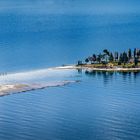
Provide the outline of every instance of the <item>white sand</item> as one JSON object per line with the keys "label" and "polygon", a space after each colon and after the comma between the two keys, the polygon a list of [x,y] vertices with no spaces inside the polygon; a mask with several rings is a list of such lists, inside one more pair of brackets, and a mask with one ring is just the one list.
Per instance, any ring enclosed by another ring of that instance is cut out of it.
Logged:
{"label": "white sand", "polygon": [[8,90],[12,89],[16,86],[14,85],[0,85],[0,93],[3,92],[7,91]]}
{"label": "white sand", "polygon": [[69,65],[71,66],[67,66],[57,67],[53,69],[82,69],[89,70],[102,71],[140,71],[140,68],[94,68],[83,66]]}

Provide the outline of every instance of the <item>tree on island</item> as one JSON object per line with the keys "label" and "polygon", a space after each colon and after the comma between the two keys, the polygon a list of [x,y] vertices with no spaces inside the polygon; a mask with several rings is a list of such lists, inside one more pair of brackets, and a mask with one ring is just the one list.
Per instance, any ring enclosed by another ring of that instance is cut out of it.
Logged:
{"label": "tree on island", "polygon": [[134,61],[135,66],[139,65],[138,64],[138,58],[136,57],[135,56]]}
{"label": "tree on island", "polygon": [[92,58],[93,56],[93,61],[96,62],[97,58],[95,54],[93,54]]}
{"label": "tree on island", "polygon": [[81,60],[79,60],[78,63],[78,65],[82,65],[83,64]]}
{"label": "tree on island", "polygon": [[112,53],[109,55],[109,61],[112,62],[114,61],[114,57]]}
{"label": "tree on island", "polygon": [[103,55],[105,59],[105,60],[107,64],[108,58],[110,56],[110,52],[106,49],[103,50],[104,55]]}
{"label": "tree on island", "polygon": [[91,64],[93,64],[94,60],[93,61],[93,57],[90,57],[88,58]]}
{"label": "tree on island", "polygon": [[118,61],[119,57],[119,53],[117,52],[116,51],[114,57],[115,61]]}
{"label": "tree on island", "polygon": [[128,57],[126,52],[124,52],[123,55],[123,60],[124,66],[128,61]]}
{"label": "tree on island", "polygon": [[140,55],[140,50],[137,50],[137,56],[139,59]]}
{"label": "tree on island", "polygon": [[128,51],[128,53],[129,61],[132,57],[132,52],[130,48]]}
{"label": "tree on island", "polygon": [[88,63],[89,61],[88,57],[87,59],[86,57],[85,62]]}
{"label": "tree on island", "polygon": [[109,56],[110,52],[106,49],[104,49],[103,52],[107,55]]}
{"label": "tree on island", "polygon": [[103,57],[104,56],[100,53],[97,57],[97,62],[100,63],[101,63],[101,61]]}
{"label": "tree on island", "polygon": [[134,59],[136,57],[137,53],[136,47],[134,50]]}
{"label": "tree on island", "polygon": [[120,55],[118,64],[121,65],[122,62],[123,64],[123,54],[121,53]]}
{"label": "tree on island", "polygon": [[91,64],[96,62],[97,60],[97,58],[95,54],[92,55],[94,56],[86,58],[85,61],[87,63],[89,63],[90,61]]}
{"label": "tree on island", "polygon": [[[101,67],[111,66],[110,65],[116,66],[120,65],[120,66],[124,67],[124,65],[129,68],[134,66],[135,64],[135,66],[139,65],[140,61],[140,49],[136,49],[136,47],[133,51],[130,49],[129,48],[127,52],[120,53],[116,52],[114,54],[106,49],[102,51],[104,52],[99,54],[98,55],[94,54],[91,56],[85,59],[85,63],[86,64],[88,65],[88,63],[91,64],[89,63],[93,64],[94,67],[98,66]],[[80,65],[84,64],[84,63],[81,62],[83,61],[78,61],[78,65]],[[101,65],[98,65],[99,64]]]}

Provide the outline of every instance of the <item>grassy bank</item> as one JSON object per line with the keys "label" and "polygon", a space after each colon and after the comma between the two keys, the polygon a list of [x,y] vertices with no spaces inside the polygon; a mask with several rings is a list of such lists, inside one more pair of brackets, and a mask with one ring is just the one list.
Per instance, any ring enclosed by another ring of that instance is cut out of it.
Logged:
{"label": "grassy bank", "polygon": [[109,69],[114,68],[140,68],[140,63],[136,64],[138,65],[136,67],[134,63],[127,63],[125,64],[123,63],[120,65],[119,66],[117,62],[113,62],[113,63],[104,64],[100,63],[90,64],[81,64],[76,66],[78,66],[92,68],[109,68],[107,69],[111,68]]}

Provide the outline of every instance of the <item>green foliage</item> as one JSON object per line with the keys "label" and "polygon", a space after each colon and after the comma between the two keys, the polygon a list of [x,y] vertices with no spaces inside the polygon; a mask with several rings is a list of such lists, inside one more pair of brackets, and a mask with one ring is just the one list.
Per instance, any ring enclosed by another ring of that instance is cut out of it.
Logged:
{"label": "green foliage", "polygon": [[136,57],[135,56],[134,61],[135,66],[139,65],[138,64],[138,58]]}
{"label": "green foliage", "polygon": [[99,54],[97,57],[97,62],[100,63],[101,63],[101,61],[103,57],[103,55]]}
{"label": "green foliage", "polygon": [[130,48],[128,51],[128,56],[130,60],[132,57],[132,53]]}
{"label": "green foliage", "polygon": [[79,60],[78,63],[78,65],[82,65],[82,61]]}
{"label": "green foliage", "polygon": [[109,52],[106,48],[105,50],[103,50],[104,53],[109,56],[110,53]]}
{"label": "green foliage", "polygon": [[122,63],[123,63],[123,54],[121,53],[119,58],[119,62]]}
{"label": "green foliage", "polygon": [[124,52],[123,55],[123,62],[125,65],[128,61],[128,57],[126,52]]}
{"label": "green foliage", "polygon": [[85,62],[88,63],[89,61],[88,57],[87,59],[86,57]]}
{"label": "green foliage", "polygon": [[119,58],[119,53],[117,52],[115,52],[114,58],[116,62]]}
{"label": "green foliage", "polygon": [[137,53],[136,52],[136,47],[134,50],[134,58],[135,58]]}
{"label": "green foliage", "polygon": [[96,55],[94,53],[93,55],[92,58],[93,56],[93,61],[96,61],[97,59]]}
{"label": "green foliage", "polygon": [[112,62],[114,61],[114,57],[112,53],[111,53],[109,57],[109,61]]}

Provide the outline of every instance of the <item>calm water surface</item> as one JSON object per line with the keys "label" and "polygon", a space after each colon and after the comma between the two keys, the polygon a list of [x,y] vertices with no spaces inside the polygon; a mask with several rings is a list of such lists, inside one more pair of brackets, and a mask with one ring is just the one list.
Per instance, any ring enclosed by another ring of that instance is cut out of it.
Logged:
{"label": "calm water surface", "polygon": [[[63,70],[58,79],[73,80],[80,80],[80,83],[70,84],[66,86],[33,91],[20,94],[16,94],[0,98],[0,140],[8,140],[12,139],[17,140],[91,140],[138,140],[140,137],[140,89],[140,73],[96,73],[98,72],[89,73],[84,71],[70,70],[68,73],[63,75]],[[71,64],[95,52],[100,52],[104,47],[113,51],[117,50],[120,51],[130,48],[139,47],[140,41],[140,15],[127,15],[123,16],[115,15],[111,16],[91,15],[93,16],[85,15],[33,15],[11,14],[0,14],[0,72],[15,72],[32,70],[57,66],[64,64]],[[53,74],[56,75],[55,71]]]}

